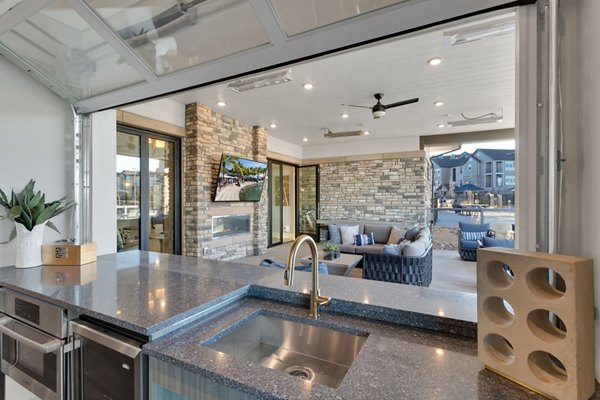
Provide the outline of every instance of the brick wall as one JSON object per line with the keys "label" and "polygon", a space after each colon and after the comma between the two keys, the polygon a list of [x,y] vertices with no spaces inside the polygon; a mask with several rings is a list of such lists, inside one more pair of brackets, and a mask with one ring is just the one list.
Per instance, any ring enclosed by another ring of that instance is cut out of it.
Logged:
{"label": "brick wall", "polygon": [[418,223],[423,224],[427,222],[427,210],[431,203],[431,168],[424,152],[411,152],[395,156],[383,155],[380,159],[326,162],[320,164],[320,219],[387,221],[398,222],[406,226]]}
{"label": "brick wall", "polygon": [[[217,178],[221,154],[225,153],[266,163],[267,151],[267,143],[266,130],[251,126],[220,114],[203,105],[193,103],[186,105],[186,136],[184,141],[183,164],[183,192],[184,204],[183,211],[183,255],[226,260],[265,253],[267,246],[267,215],[268,209],[266,183],[260,202],[225,202],[213,203],[212,198]],[[212,239],[212,217],[232,214],[252,214],[252,232],[248,234]]]}

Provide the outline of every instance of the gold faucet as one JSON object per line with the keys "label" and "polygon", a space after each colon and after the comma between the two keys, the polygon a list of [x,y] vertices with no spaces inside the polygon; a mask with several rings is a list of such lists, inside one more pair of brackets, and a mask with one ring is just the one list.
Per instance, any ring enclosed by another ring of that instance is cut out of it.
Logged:
{"label": "gold faucet", "polygon": [[287,258],[287,267],[284,274],[284,280],[286,285],[291,286],[293,285],[294,267],[295,261],[299,247],[305,242],[309,245],[312,258],[312,289],[310,292],[310,305],[309,318],[317,319],[319,315],[319,306],[328,304],[330,300],[330,297],[319,295],[319,282],[318,267],[319,263],[318,258],[318,249],[314,240],[309,235],[300,235],[293,243]]}

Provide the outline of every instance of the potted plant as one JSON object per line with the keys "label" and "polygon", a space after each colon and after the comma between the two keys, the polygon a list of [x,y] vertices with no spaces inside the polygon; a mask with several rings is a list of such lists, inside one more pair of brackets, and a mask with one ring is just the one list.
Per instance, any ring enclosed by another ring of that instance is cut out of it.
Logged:
{"label": "potted plant", "polygon": [[327,260],[332,260],[338,257],[339,257],[340,253],[338,247],[334,243],[328,242],[327,242],[324,247],[323,249],[324,253],[324,259]]}
{"label": "potted plant", "polygon": [[48,220],[74,207],[76,203],[64,197],[60,199],[46,203],[44,194],[40,191],[34,192],[35,181],[31,179],[20,193],[16,193],[12,189],[10,198],[0,189],[0,206],[4,207],[8,212],[2,219],[11,219],[16,223],[9,237],[8,242],[17,237],[17,256],[15,266],[19,268],[27,268],[42,265],[41,250],[45,225],[60,233],[55,225]]}

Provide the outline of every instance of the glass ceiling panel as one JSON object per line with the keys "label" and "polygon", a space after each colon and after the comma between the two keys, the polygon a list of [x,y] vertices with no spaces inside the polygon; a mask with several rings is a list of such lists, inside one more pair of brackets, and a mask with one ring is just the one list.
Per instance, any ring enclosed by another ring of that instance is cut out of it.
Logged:
{"label": "glass ceiling panel", "polygon": [[251,6],[246,1],[220,0],[194,0],[177,2],[173,0],[85,0],[88,4],[159,76],[217,59],[269,43],[269,40]]}
{"label": "glass ceiling panel", "polygon": [[292,36],[360,15],[392,5],[409,1],[409,0],[303,0],[270,0],[279,19],[280,23],[288,36]]}
{"label": "glass ceiling panel", "polygon": [[41,11],[21,23],[0,37],[1,42],[45,75],[53,79],[76,98],[83,99],[143,81],[142,77],[109,45],[69,6],[63,0],[57,0]]}

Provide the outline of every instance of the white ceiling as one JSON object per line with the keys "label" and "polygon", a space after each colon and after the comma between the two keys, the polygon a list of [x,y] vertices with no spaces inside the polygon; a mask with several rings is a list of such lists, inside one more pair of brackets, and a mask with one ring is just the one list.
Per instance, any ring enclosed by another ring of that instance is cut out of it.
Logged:
{"label": "white ceiling", "polygon": [[[291,67],[292,82],[238,93],[227,89],[228,82],[169,97],[183,104],[196,102],[205,104],[224,114],[249,124],[262,126],[268,129],[270,135],[294,144],[307,146],[338,141],[357,141],[510,128],[514,127],[515,91],[515,33],[450,47],[443,46],[443,31],[485,21],[480,16],[478,21],[444,26],[428,32],[296,65]],[[453,121],[463,112],[469,117],[497,111],[503,109],[504,119],[501,123],[481,124],[469,126],[438,128],[438,124],[446,120],[444,114],[450,114]],[[419,97],[419,103],[391,109],[382,118],[374,120],[369,109],[343,107],[341,104],[375,105],[373,94],[379,92],[384,93],[383,104]],[[372,135],[351,138],[327,139],[323,137],[323,128],[339,131],[368,129]],[[442,64],[433,68],[426,61],[433,57],[442,57]],[[314,83],[314,89],[307,91],[301,86],[306,82]],[[220,109],[216,104],[217,100],[226,100],[227,106]],[[446,104],[442,107],[436,107],[432,104],[440,98]],[[351,115],[345,120],[339,116],[345,110]],[[268,128],[274,121],[278,128]],[[309,142],[302,142],[305,136]]]}

